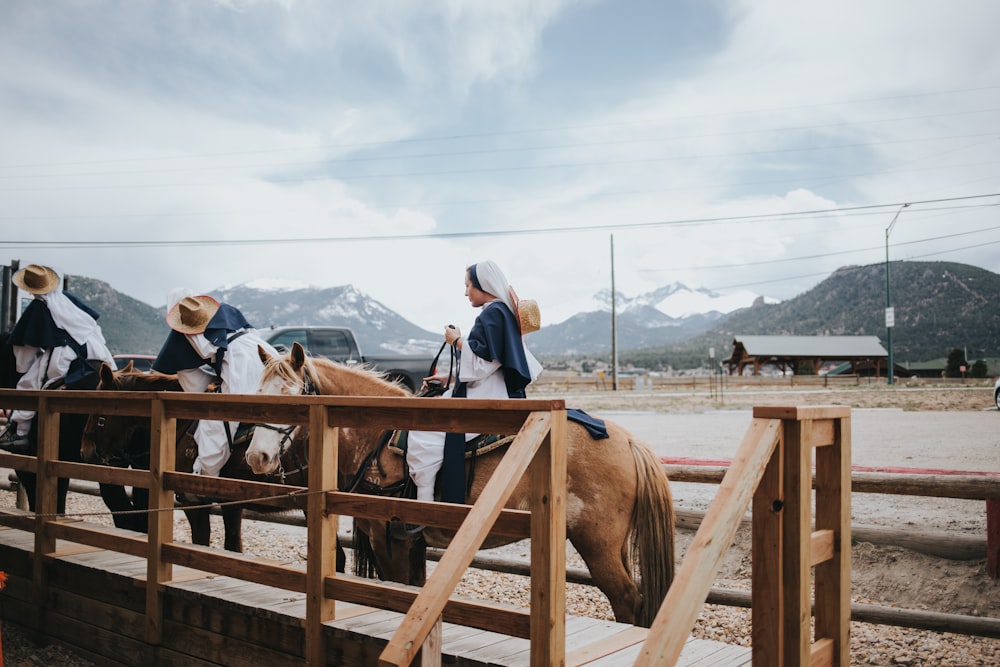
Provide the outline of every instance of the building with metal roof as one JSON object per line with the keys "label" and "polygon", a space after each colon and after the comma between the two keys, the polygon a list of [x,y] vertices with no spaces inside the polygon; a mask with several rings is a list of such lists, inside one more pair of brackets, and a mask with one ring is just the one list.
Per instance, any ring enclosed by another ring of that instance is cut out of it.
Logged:
{"label": "building with metal roof", "polygon": [[729,359],[723,361],[730,375],[742,375],[747,367],[753,367],[753,375],[759,375],[762,367],[773,366],[783,372],[818,374],[821,368],[829,362],[850,362],[852,373],[874,370],[875,376],[880,377],[887,364],[888,354],[879,341],[878,336],[762,336],[735,336],[733,343],[733,351]]}

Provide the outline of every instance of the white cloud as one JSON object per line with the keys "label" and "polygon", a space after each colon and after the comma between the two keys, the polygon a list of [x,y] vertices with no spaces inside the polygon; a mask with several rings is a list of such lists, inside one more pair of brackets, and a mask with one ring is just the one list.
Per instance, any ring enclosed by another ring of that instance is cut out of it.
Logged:
{"label": "white cloud", "polygon": [[[807,289],[841,265],[881,262],[893,203],[1000,193],[996,152],[1000,102],[994,32],[1000,8],[989,2],[756,2],[682,5],[615,2],[396,3],[248,2],[63,5],[8,3],[0,6],[0,91],[6,102],[0,133],[0,253],[108,281],[119,290],[158,306],[178,285],[201,291],[264,277],[327,286],[351,283],[426,329],[471,322],[474,314],[463,297],[462,272],[466,264],[491,257],[500,263],[523,296],[539,300],[547,323],[593,307],[592,295],[611,284],[610,237],[615,236],[615,287],[632,296],[672,282],[732,292],[747,290],[787,299]],[[892,258],[959,261],[1000,271],[994,226],[993,198],[907,208],[892,233]],[[46,247],[40,241],[228,240],[314,239],[292,244],[95,249]],[[399,240],[402,235],[590,227],[593,231]],[[839,213],[790,218],[788,212],[841,208]],[[318,242],[315,238],[380,237],[394,240]]]}

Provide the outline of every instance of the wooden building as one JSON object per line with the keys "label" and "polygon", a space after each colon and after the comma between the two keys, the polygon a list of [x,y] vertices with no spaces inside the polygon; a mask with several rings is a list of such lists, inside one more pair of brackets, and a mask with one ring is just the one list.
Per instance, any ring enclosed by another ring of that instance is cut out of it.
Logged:
{"label": "wooden building", "polygon": [[754,375],[758,375],[764,366],[773,366],[783,373],[810,374],[816,375],[824,365],[830,362],[845,362],[850,364],[850,372],[864,374],[873,372],[877,377],[881,377],[887,365],[888,352],[882,347],[877,336],[751,336],[735,336],[731,356],[723,361],[730,375],[743,375],[746,368],[751,367]]}

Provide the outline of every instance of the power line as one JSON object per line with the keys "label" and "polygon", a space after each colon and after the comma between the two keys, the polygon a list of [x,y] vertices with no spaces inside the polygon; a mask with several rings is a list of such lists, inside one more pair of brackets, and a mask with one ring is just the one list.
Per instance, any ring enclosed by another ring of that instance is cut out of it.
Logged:
{"label": "power line", "polygon": [[158,241],[145,240],[117,241],[2,241],[0,247],[23,248],[96,248],[163,247],[286,245],[306,243],[339,243],[401,241],[407,240],[497,237],[559,233],[576,233],[598,231],[647,229],[660,227],[705,225],[712,224],[769,220],[784,220],[831,215],[867,214],[871,212],[898,207],[905,203],[915,206],[1000,197],[1000,192],[957,197],[820,209],[777,213],[654,221],[653,222],[605,224],[588,226],[533,228],[506,230],[490,230],[405,234],[292,238],[244,239],[209,239]]}
{"label": "power line", "polygon": [[[481,138],[491,138],[553,132],[561,132],[632,126],[654,122],[679,122],[691,120],[701,120],[707,117],[721,117],[757,114],[853,105],[896,100],[943,96],[953,96],[957,94],[999,90],[1000,86],[985,86],[972,88],[884,96],[851,100],[727,111],[660,118],[641,118],[623,121],[600,123],[538,127],[496,131],[398,139],[367,142],[328,144],[302,148],[261,149],[166,156],[137,157],[116,159],[49,163],[28,163],[0,165],[0,169],[58,166],[75,166],[159,161],[253,155],[322,150],[335,150],[373,148],[399,144],[413,144]],[[978,110],[969,112],[955,112],[955,114],[982,112]],[[792,127],[788,129],[811,129],[807,126],[800,128]],[[883,119],[871,122],[885,122]],[[817,130],[825,126],[817,126]]]}
{"label": "power line", "polygon": [[[718,287],[706,288],[712,291],[720,292],[727,290],[748,287],[765,284],[788,282],[808,278],[812,278],[820,276],[830,276],[830,271],[823,271],[814,273],[757,281],[743,283]],[[1000,240],[978,244],[918,255],[908,257],[906,260],[893,260],[897,262],[909,260],[914,260],[972,249],[980,248],[989,245],[1000,244]],[[866,267],[847,267],[844,271],[860,270]]]}

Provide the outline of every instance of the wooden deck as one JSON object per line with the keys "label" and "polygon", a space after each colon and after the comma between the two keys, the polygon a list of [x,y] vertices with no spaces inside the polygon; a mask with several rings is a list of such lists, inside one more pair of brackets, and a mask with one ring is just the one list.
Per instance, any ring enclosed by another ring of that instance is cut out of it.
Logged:
{"label": "wooden deck", "polygon": [[[43,564],[44,608],[34,603],[33,534],[19,529],[0,527],[0,564],[10,577],[0,610],[5,621],[21,624],[50,640],[70,646],[99,664],[157,665],[302,665],[306,595],[175,566],[173,581],[164,588],[164,641],[159,647],[146,644],[143,638],[146,560],[128,555],[62,541],[57,542],[57,555]],[[336,620],[325,623],[327,665],[376,665],[379,655],[404,615],[354,604],[337,602]],[[619,623],[588,618],[568,617],[566,625],[566,664],[605,667],[634,664],[647,630]],[[442,630],[442,657],[444,663],[466,666],[512,667],[529,665],[530,641],[444,622]],[[691,638],[687,642],[677,665],[750,665],[751,649]]]}

